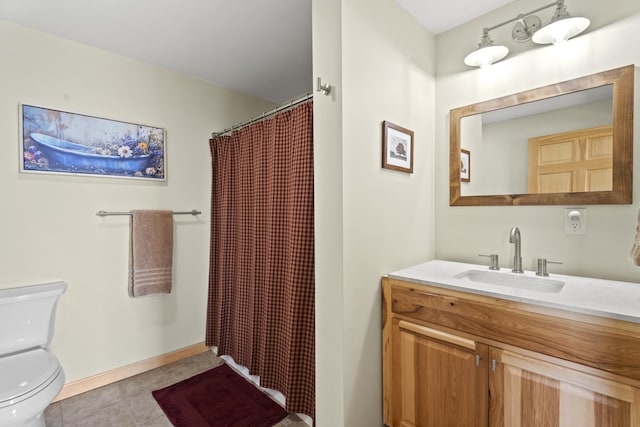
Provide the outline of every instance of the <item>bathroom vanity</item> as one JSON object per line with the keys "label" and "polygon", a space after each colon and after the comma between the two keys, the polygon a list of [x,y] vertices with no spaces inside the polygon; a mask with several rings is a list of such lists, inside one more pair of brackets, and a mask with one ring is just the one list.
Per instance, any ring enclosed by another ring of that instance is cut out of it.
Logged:
{"label": "bathroom vanity", "polygon": [[640,426],[640,284],[558,275],[539,277],[534,272],[514,273],[509,268],[491,272],[486,266],[436,260],[384,276],[382,282],[384,423],[393,427],[490,426],[552,426],[609,427]]}

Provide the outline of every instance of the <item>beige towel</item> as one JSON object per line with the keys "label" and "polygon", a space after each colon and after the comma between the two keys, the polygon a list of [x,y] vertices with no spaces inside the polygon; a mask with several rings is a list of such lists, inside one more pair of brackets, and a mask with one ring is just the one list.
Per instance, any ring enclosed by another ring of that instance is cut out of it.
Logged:
{"label": "beige towel", "polygon": [[636,235],[635,240],[633,246],[631,250],[630,257],[632,261],[635,265],[640,266],[640,211],[639,211],[636,229]]}
{"label": "beige towel", "polygon": [[172,276],[173,230],[173,211],[139,211],[132,211],[131,219],[129,296],[134,297],[171,292]]}

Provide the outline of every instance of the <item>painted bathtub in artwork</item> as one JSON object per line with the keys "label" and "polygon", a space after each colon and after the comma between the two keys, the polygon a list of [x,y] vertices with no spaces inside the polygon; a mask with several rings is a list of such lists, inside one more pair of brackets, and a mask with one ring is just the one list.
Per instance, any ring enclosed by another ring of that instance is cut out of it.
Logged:
{"label": "painted bathtub in artwork", "polygon": [[148,167],[153,157],[149,154],[126,157],[118,155],[110,155],[100,154],[95,148],[88,146],[74,143],[46,135],[35,133],[31,133],[30,138],[37,143],[42,153],[52,162],[70,170],[104,171],[104,173],[130,173],[134,175],[136,172],[143,173]]}

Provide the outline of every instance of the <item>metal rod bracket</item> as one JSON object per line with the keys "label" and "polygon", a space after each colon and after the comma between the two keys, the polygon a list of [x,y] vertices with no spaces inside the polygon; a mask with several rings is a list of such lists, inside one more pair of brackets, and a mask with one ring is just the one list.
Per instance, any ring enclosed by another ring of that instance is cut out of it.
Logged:
{"label": "metal rod bracket", "polygon": [[330,84],[323,84],[320,77],[318,77],[317,80],[317,90],[318,92],[322,92],[325,95],[329,95],[331,91],[331,87],[332,88]]}

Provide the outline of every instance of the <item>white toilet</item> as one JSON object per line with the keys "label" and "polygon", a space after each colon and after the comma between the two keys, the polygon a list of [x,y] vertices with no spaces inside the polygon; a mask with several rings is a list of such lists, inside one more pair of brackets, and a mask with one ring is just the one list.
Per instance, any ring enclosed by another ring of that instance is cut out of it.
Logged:
{"label": "white toilet", "polygon": [[54,333],[55,312],[58,299],[66,290],[67,286],[64,282],[53,283],[6,289],[0,289],[0,427],[45,427],[44,410],[55,398],[63,387],[65,380],[64,372],[58,360],[48,349]]}

